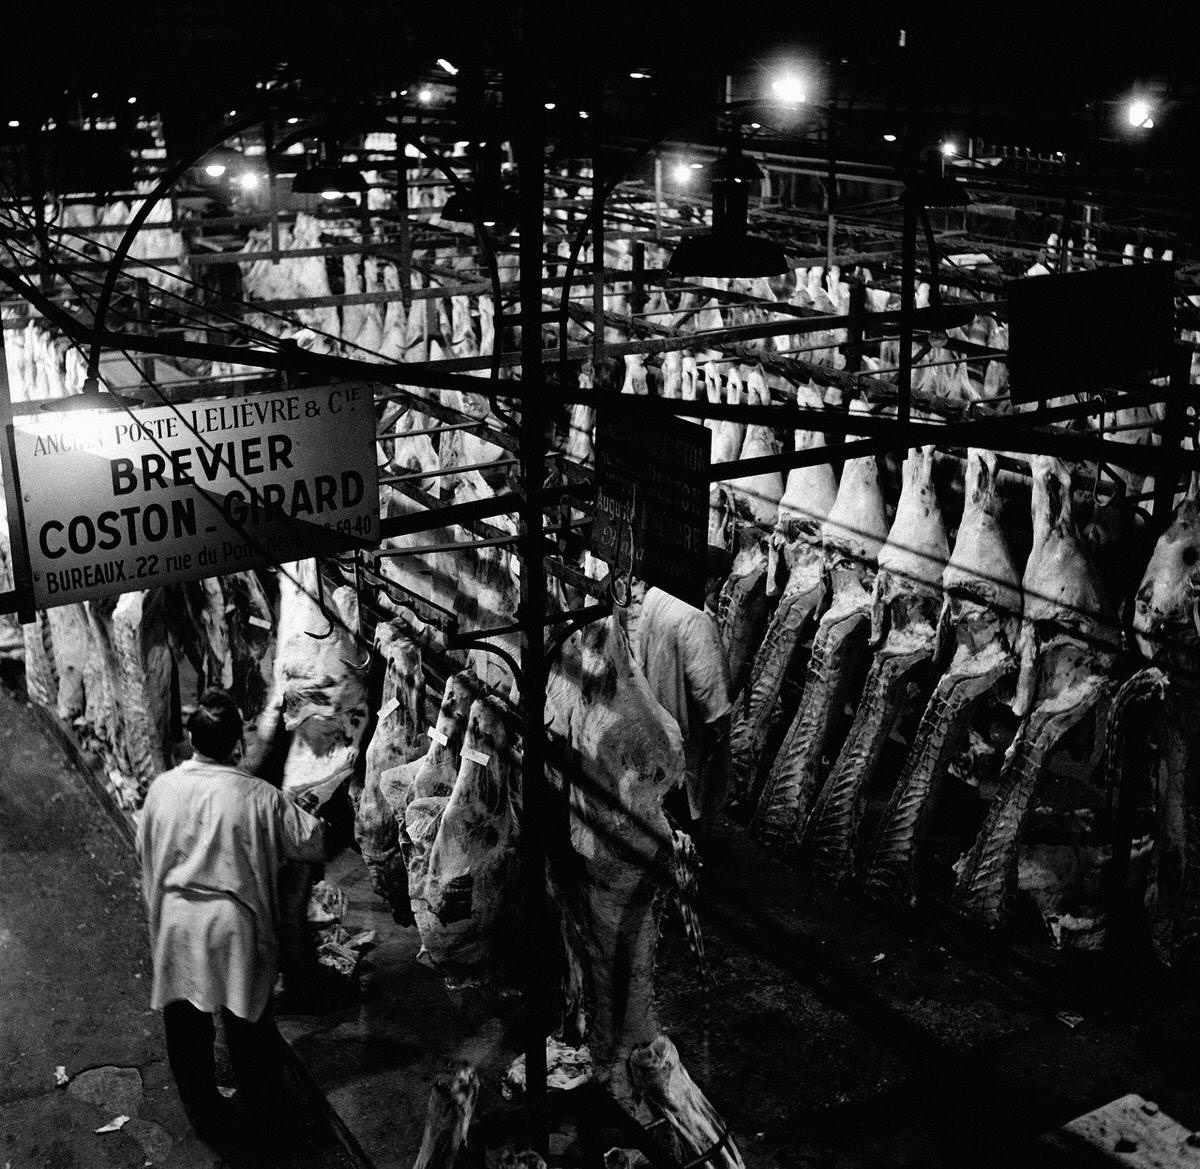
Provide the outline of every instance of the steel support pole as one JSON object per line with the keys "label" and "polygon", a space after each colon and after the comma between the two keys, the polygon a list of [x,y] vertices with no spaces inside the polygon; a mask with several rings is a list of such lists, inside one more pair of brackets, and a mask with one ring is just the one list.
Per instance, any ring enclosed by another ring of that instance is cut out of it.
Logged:
{"label": "steel support pole", "polygon": [[[522,782],[522,855],[525,884],[524,910],[530,929],[524,972],[524,1040],[530,1145],[544,1157],[549,1153],[544,1019],[549,991],[544,933],[548,922],[545,833],[548,817],[545,764],[546,665],[543,634],[547,589],[543,558],[543,491],[548,413],[541,341],[544,240],[543,198],[545,163],[545,116],[538,95],[524,79],[538,75],[536,69],[524,69],[516,104],[520,114],[513,140],[519,178],[519,279],[523,389],[519,434],[523,504],[520,508],[521,596],[519,619],[524,631],[521,659],[523,681],[521,697],[526,729],[523,745]],[[596,243],[602,264],[602,244]]]}
{"label": "steel support pole", "polygon": [[916,238],[920,205],[914,192],[906,190],[902,196],[903,204],[901,296],[899,332],[899,353],[897,379],[897,392],[899,433],[904,445],[901,455],[907,452],[907,428],[910,420],[911,404],[913,327],[913,315],[915,307],[916,257]]}

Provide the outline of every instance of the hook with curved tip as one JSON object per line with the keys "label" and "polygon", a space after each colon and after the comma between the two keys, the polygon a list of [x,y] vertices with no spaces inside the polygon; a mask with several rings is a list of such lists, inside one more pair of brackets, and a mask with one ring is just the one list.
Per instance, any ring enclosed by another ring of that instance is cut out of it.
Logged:
{"label": "hook with curved tip", "polygon": [[316,571],[317,593],[317,602],[319,610],[328,623],[328,629],[323,633],[315,633],[306,630],[306,635],[315,640],[325,640],[332,636],[334,629],[334,623],[327,610],[324,596],[323,579],[319,560],[314,556],[313,560]]}
{"label": "hook with curved tip", "polygon": [[363,661],[356,663],[344,657],[340,658],[341,662],[354,672],[363,673],[370,667],[372,660],[372,650],[363,633],[362,616],[364,607],[361,589],[361,561],[360,552],[356,549],[353,554],[354,583],[356,603],[356,640],[365,649]]}

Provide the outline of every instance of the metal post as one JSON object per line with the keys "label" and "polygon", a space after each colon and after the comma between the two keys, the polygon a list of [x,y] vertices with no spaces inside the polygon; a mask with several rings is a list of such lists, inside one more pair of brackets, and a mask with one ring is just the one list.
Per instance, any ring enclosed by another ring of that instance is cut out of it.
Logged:
{"label": "metal post", "polygon": [[1073,205],[1069,197],[1064,200],[1061,214],[1059,254],[1057,267],[1060,274],[1068,272],[1069,258],[1068,242],[1071,232],[1073,217]]}
{"label": "metal post", "polygon": [[847,344],[843,346],[846,373],[855,373],[861,370],[862,366],[864,332],[866,312],[866,284],[860,280],[853,280],[850,285],[849,310],[850,321]]}
{"label": "metal post", "polygon": [[[398,101],[396,141],[396,199],[401,211],[399,227],[399,252],[398,273],[403,306],[406,316],[412,305],[411,263],[411,234],[409,214],[408,159],[403,138],[405,109],[402,97]],[[500,313],[500,304],[493,306],[496,313]]]}
{"label": "metal post", "polygon": [[903,207],[901,297],[899,335],[900,350],[897,377],[898,414],[898,429],[903,446],[901,453],[906,454],[908,447],[907,429],[910,420],[911,402],[913,327],[913,313],[915,309],[916,256],[917,223],[920,207],[917,195],[909,188],[902,195]]}
{"label": "metal post", "polygon": [[278,265],[280,248],[277,180],[274,156],[273,122],[269,117],[263,124],[264,157],[267,173],[267,191],[268,209],[270,216],[269,228],[272,265]]}
{"label": "metal post", "polygon": [[663,162],[660,154],[656,152],[654,158],[655,218],[655,241],[661,241],[662,221],[663,181]]}
{"label": "metal post", "polygon": [[25,539],[23,503],[15,454],[15,441],[10,391],[3,329],[0,329],[0,434],[4,437],[0,448],[0,463],[4,484],[11,566],[17,595],[17,615],[20,622],[26,625],[34,620],[32,571]]}
{"label": "metal post", "polygon": [[[536,68],[522,69],[514,143],[519,177],[519,277],[523,389],[519,434],[523,500],[520,512],[522,668],[522,707],[526,726],[522,766],[522,843],[526,913],[531,932],[524,972],[526,1087],[531,1146],[544,1157],[549,1154],[544,1013],[547,996],[545,965],[538,956],[544,952],[541,935],[548,922],[544,838],[548,819],[544,743],[546,672],[543,638],[547,593],[543,556],[543,484],[545,469],[547,410],[541,343],[544,226],[543,213],[545,128],[541,101],[527,80],[537,76]],[[600,270],[604,266],[600,239],[596,239]]]}
{"label": "metal post", "polygon": [[831,125],[827,132],[828,138],[828,167],[825,185],[827,221],[826,229],[826,272],[834,266],[836,218],[835,210],[836,200],[836,165],[833,130]]}
{"label": "metal post", "polygon": [[[135,290],[136,320],[140,331],[144,333],[150,333],[150,288],[149,281],[145,278],[137,278],[135,282]],[[143,357],[141,364],[141,369],[143,376],[149,384],[153,384],[156,379],[156,359],[151,353]]]}
{"label": "metal post", "polygon": [[631,311],[636,312],[643,311],[648,301],[645,280],[645,247],[643,242],[637,241],[633,244],[632,259],[632,288],[629,300]]}
{"label": "metal post", "polygon": [[602,148],[597,117],[592,120],[594,130],[593,141],[593,171],[591,217],[591,232],[593,251],[593,281],[592,312],[593,322],[592,355],[593,367],[598,370],[603,354],[605,332],[604,327],[604,227],[603,188],[601,169]]}

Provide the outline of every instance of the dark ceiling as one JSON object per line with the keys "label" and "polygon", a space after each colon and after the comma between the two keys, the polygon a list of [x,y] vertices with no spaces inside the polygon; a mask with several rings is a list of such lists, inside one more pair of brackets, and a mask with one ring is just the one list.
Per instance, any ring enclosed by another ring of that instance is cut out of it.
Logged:
{"label": "dark ceiling", "polygon": [[232,105],[252,98],[254,80],[284,61],[312,97],[351,96],[373,89],[397,89],[441,57],[519,72],[569,99],[593,92],[602,80],[628,84],[628,69],[648,65],[657,71],[659,94],[713,97],[727,72],[748,80],[788,54],[811,61],[842,100],[980,117],[999,113],[1030,133],[1147,85],[1169,98],[1176,122],[1197,122],[1196,81],[1200,52],[1200,4],[1175,2],[1117,6],[1104,3],[876,3],[734,2],[723,5],[657,0],[483,2],[398,3],[393,0],[322,0],[206,0],[120,0],[104,5],[67,0],[45,0],[6,22],[0,96],[9,117],[43,118],[56,104],[101,92],[101,105],[133,97],[210,123]]}

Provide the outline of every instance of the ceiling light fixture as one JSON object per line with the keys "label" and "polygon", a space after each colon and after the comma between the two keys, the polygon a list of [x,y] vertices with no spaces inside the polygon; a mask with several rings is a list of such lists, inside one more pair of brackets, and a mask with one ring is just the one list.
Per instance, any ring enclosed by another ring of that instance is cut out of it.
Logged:
{"label": "ceiling light fixture", "polygon": [[882,135],[884,141],[889,143],[893,143],[897,141],[897,135],[889,132]]}
{"label": "ceiling light fixture", "polygon": [[444,71],[452,76],[458,75],[459,70],[445,58],[438,58],[436,64]]}
{"label": "ceiling light fixture", "polygon": [[942,143],[940,148],[943,155],[947,157],[954,156],[958,152],[957,144],[951,140]]}
{"label": "ceiling light fixture", "polygon": [[771,84],[772,93],[778,100],[791,104],[801,104],[807,101],[807,87],[803,80],[795,74],[787,74],[773,80]]}
{"label": "ceiling light fixture", "polygon": [[239,186],[244,190],[250,191],[256,189],[259,184],[259,177],[255,172],[247,171],[238,176],[237,181]]}
{"label": "ceiling light fixture", "polygon": [[1154,123],[1153,116],[1153,109],[1149,101],[1143,98],[1136,98],[1129,101],[1126,107],[1126,120],[1131,127],[1138,129],[1146,129],[1153,128]]}
{"label": "ceiling light fixture", "polygon": [[226,173],[226,166],[221,163],[209,163],[204,168],[204,173],[211,178],[218,178],[222,176]]}
{"label": "ceiling light fixture", "polygon": [[736,137],[727,152],[712,167],[712,228],[708,234],[686,237],[677,245],[668,265],[668,272],[685,276],[770,276],[786,271],[789,265],[782,249],[772,240],[747,235],[749,195],[751,187],[762,180],[763,172],[753,161],[743,155]]}
{"label": "ceiling light fixture", "polygon": [[428,86],[422,86],[418,91],[416,97],[421,104],[429,104],[433,99],[433,90]]}

